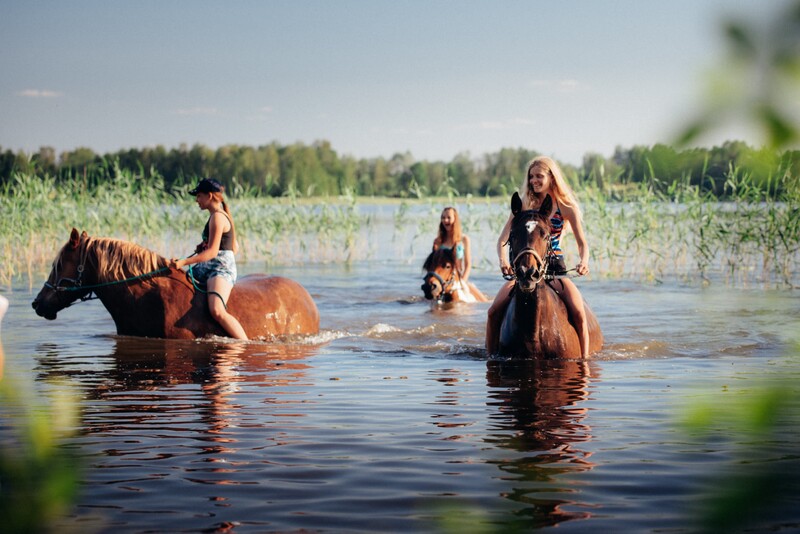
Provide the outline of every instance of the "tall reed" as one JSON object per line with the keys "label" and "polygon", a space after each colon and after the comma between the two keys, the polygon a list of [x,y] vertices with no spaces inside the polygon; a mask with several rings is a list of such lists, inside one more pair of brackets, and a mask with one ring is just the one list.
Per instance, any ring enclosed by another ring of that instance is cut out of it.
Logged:
{"label": "tall reed", "polygon": [[[703,181],[688,175],[676,182],[662,183],[653,172],[644,182],[610,190],[591,185],[576,188],[583,208],[594,275],[659,282],[667,278],[707,281],[717,280],[738,285],[759,283],[796,287],[800,249],[800,195],[797,178],[786,171],[778,172],[766,182],[756,180],[738,168],[729,168],[724,185],[725,203],[695,184]],[[472,237],[475,268],[496,271],[495,241],[509,213],[508,198],[461,196],[450,184],[442,196],[427,196],[420,187],[414,191],[418,198],[399,201],[371,200],[353,196],[306,198],[295,192],[279,199],[259,197],[254,191],[236,187],[236,181],[229,197],[242,247],[239,260],[265,261],[272,264],[361,261],[387,255],[385,243],[391,241],[393,259],[420,263],[434,239],[441,209],[446,205],[459,205],[464,229]],[[38,283],[49,269],[49,263],[73,226],[92,235],[116,237],[141,244],[170,258],[188,255],[193,249],[205,220],[184,186],[168,191],[160,178],[148,179],[117,169],[110,180],[86,188],[81,176],[62,182],[49,177],[18,174],[0,192],[0,253],[0,285],[27,279],[30,286]],[[568,254],[574,252],[574,239],[564,239]],[[389,211],[389,221],[377,220]],[[383,212],[372,208],[388,203]]]}

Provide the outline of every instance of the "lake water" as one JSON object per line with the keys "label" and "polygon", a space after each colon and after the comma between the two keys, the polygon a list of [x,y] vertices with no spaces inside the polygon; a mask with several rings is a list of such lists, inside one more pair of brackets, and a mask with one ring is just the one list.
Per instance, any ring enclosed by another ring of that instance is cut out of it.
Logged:
{"label": "lake water", "polygon": [[[800,293],[790,291],[672,282],[656,285],[630,280],[581,279],[577,282],[605,330],[606,347],[596,358],[516,365],[487,362],[482,346],[487,303],[440,310],[421,299],[420,257],[408,262],[387,261],[379,255],[352,263],[270,266],[251,261],[240,265],[241,273],[269,271],[296,279],[310,290],[320,309],[323,333],[300,344],[227,343],[223,340],[171,341],[117,337],[109,316],[98,301],[74,305],[52,322],[36,317],[29,305],[38,287],[15,286],[2,328],[6,383],[32,388],[40,402],[69,391],[77,400],[79,417],[62,446],[80,457],[80,489],[74,504],[55,522],[55,531],[106,532],[236,531],[241,532],[505,532],[557,526],[560,532],[755,530],[800,530],[800,369],[796,343],[800,314]],[[7,449],[23,408],[10,402],[0,407],[0,444]],[[492,295],[503,281],[488,269],[477,270],[472,281]]]}

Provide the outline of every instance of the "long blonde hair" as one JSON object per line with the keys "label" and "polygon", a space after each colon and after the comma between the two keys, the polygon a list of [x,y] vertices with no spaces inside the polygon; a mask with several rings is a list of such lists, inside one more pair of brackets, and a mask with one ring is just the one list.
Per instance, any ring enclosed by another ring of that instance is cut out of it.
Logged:
{"label": "long blonde hair", "polygon": [[[457,245],[461,241],[463,236],[460,218],[456,209],[448,206],[442,210],[442,215],[448,210],[452,210],[454,221],[452,226],[453,230],[453,234],[452,238],[453,246]],[[440,220],[438,236],[440,245],[445,242],[447,235],[447,231],[443,224],[442,224]]]}
{"label": "long blonde hair", "polygon": [[523,209],[531,209],[538,207],[540,200],[536,198],[533,190],[529,187],[530,173],[532,169],[536,166],[542,167],[552,177],[551,195],[557,204],[564,205],[572,208],[578,217],[582,215],[576,195],[565,179],[562,171],[557,163],[553,159],[546,156],[538,156],[528,163],[526,172],[520,187],[520,195],[523,201]]}

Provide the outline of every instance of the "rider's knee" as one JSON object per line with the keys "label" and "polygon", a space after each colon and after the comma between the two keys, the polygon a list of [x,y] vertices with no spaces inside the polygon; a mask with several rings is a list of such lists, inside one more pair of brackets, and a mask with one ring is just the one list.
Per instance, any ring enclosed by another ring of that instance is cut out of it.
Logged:
{"label": "rider's knee", "polygon": [[219,322],[227,313],[224,307],[221,303],[217,302],[212,302],[209,308],[210,313],[213,319]]}

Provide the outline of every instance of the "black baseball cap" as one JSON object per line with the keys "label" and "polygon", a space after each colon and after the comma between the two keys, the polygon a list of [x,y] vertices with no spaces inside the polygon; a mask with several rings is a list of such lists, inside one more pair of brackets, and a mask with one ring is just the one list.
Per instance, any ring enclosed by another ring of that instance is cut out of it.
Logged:
{"label": "black baseball cap", "polygon": [[207,193],[216,192],[220,192],[224,191],[224,186],[218,181],[214,179],[208,178],[201,180],[195,188],[189,191],[189,194],[194,196],[201,192]]}

